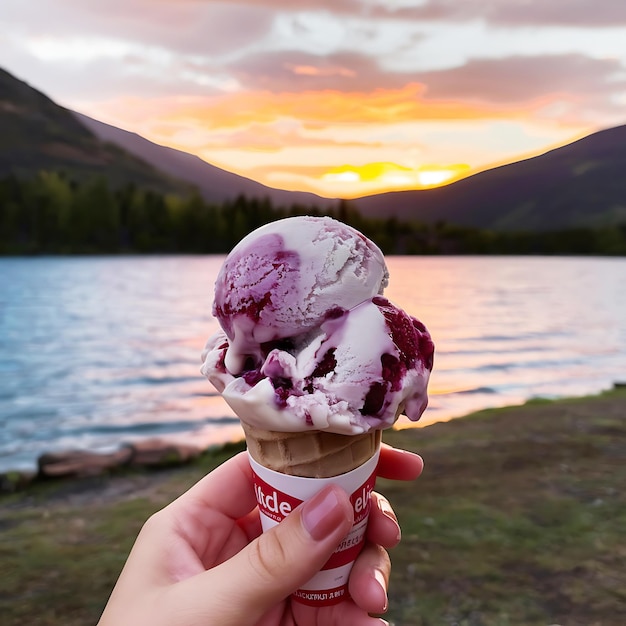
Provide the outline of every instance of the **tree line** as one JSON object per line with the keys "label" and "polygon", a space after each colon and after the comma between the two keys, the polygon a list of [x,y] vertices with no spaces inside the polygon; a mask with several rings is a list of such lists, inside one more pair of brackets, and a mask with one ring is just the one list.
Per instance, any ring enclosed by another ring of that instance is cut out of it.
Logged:
{"label": "tree line", "polygon": [[[245,235],[265,223],[293,215],[322,215],[317,207],[294,204],[288,207],[275,207],[270,200],[241,196],[218,205],[206,202],[197,192],[184,196],[166,195],[131,184],[114,188],[102,177],[78,183],[61,172],[42,171],[34,178],[26,179],[10,176],[0,179],[0,255],[64,254],[177,253],[226,253]],[[348,201],[338,201],[334,207],[324,213],[351,225],[376,242],[386,254],[575,254],[626,255],[626,224],[596,229],[581,228],[542,233],[520,232],[497,232],[440,222],[429,224],[416,221],[402,222],[392,217],[384,219],[364,218]]]}

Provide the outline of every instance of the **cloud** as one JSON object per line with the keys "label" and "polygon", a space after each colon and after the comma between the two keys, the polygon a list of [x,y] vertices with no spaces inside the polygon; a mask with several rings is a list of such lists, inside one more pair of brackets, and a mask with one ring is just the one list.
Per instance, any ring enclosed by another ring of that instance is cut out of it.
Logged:
{"label": "cloud", "polygon": [[[414,3],[353,0],[291,3],[278,0],[224,2],[164,0],[40,0],[35,13],[19,0],[3,0],[8,33],[12,33],[8,57],[19,58],[18,47],[45,62],[51,71],[43,78],[43,87],[60,80],[66,93],[90,91],[106,98],[116,93],[207,95],[215,91],[240,89],[285,92],[324,90],[362,92],[374,89],[399,89],[410,82],[426,82],[421,73],[436,69],[479,68],[469,55],[494,58],[554,54],[574,54],[576,44],[597,58],[618,55],[616,42],[624,41],[613,28],[610,41],[580,40],[580,32],[559,36],[552,32],[534,33],[530,48],[527,31],[490,32],[484,23],[513,26],[532,24],[532,15],[545,15],[543,25],[558,23],[549,21],[556,5],[562,8],[563,22],[583,21],[590,2],[567,0],[574,9],[565,11],[565,0],[536,1],[496,0],[434,0]],[[593,10],[615,26],[626,9],[626,3],[599,3]],[[553,49],[554,41],[561,41],[561,48]],[[20,66],[27,66],[22,54]]]}
{"label": "cloud", "polygon": [[345,92],[334,90],[324,90],[293,92],[254,91],[233,93],[211,98],[189,98],[170,107],[169,117],[211,128],[235,128],[257,123],[269,124],[281,119],[297,119],[307,128],[315,128],[319,125],[340,124],[396,123],[415,120],[468,119],[489,119],[503,115],[497,107],[487,103],[477,104],[459,102],[426,100],[424,84],[410,83],[396,90],[375,89],[365,92]]}
{"label": "cloud", "polygon": [[580,108],[582,118],[608,116],[612,119],[624,114],[618,97],[626,91],[626,73],[618,60],[589,58],[581,54],[530,56],[514,56],[501,59],[472,59],[462,66],[431,72],[384,72],[373,59],[355,54],[338,54],[318,59],[305,53],[293,54],[271,53],[242,61],[230,68],[239,83],[248,86],[246,90],[216,98],[191,99],[174,113],[190,121],[205,123],[215,127],[238,127],[258,122],[268,124],[282,118],[294,118],[311,128],[328,124],[396,123],[410,120],[495,119],[509,115],[526,117],[554,102],[569,103],[572,116]]}
{"label": "cloud", "polygon": [[595,59],[579,54],[564,54],[562,55],[516,56],[500,59],[472,59],[463,66],[447,70],[420,73],[419,78],[427,85],[426,94],[427,99],[454,99],[500,103],[518,103],[529,102],[556,93],[569,94],[596,101],[605,100],[606,96],[626,89],[626,71],[617,59]]}
{"label": "cloud", "polygon": [[272,26],[275,13],[271,6],[244,7],[218,2],[177,2],[142,0],[38,0],[37,11],[19,0],[3,0],[3,10],[8,9],[4,17],[5,25],[18,34],[34,39],[45,37],[52,39],[74,38],[79,36],[129,42],[167,50],[172,54],[221,55],[240,51],[267,35]]}
{"label": "cloud", "polygon": [[[395,130],[407,124],[477,122],[537,119],[577,129],[603,125],[602,120],[622,120],[623,110],[618,97],[626,91],[626,78],[619,62],[613,59],[593,59],[576,54],[535,57],[516,56],[503,59],[473,59],[463,66],[446,70],[415,73],[384,72],[371,60],[358,55],[333,55],[320,60],[303,53],[291,56],[274,53],[237,64],[234,76],[249,89],[205,92],[191,90],[180,96],[161,95],[148,98],[115,98],[92,104],[89,114],[114,124],[136,127],[147,135],[175,146],[205,152],[240,149],[267,152],[281,152],[286,145],[315,148],[322,145],[333,151],[337,145],[378,149],[386,142],[398,145],[403,142]],[[367,88],[370,83],[389,87]],[[346,89],[349,82],[355,90]]]}
{"label": "cloud", "polygon": [[[193,151],[245,173],[307,185],[334,166],[390,162],[414,171],[428,163],[469,163],[474,167],[533,152],[596,128],[624,122],[626,99],[626,3],[617,1],[593,3],[586,0],[246,0],[37,0],[37,10],[22,0],[1,0],[3,25],[0,44],[7,69],[71,108],[166,144]],[[344,178],[354,171],[334,172]]]}
{"label": "cloud", "polygon": [[530,2],[523,0],[499,0],[488,2],[474,0],[473,5],[477,8],[484,8],[488,21],[496,24],[546,26],[578,26],[586,28],[605,27],[614,27],[618,25],[626,25],[626,3],[618,1],[594,2],[587,0],[535,0]]}
{"label": "cloud", "polygon": [[578,26],[586,28],[605,27],[613,27],[619,24],[626,25],[626,4],[618,1],[594,2],[586,0],[432,0],[424,2],[406,3],[399,6],[383,0],[370,3],[370,15],[379,17],[392,17],[399,19],[438,21],[444,22],[457,21],[483,20],[494,25],[550,27],[555,26]]}
{"label": "cloud", "polygon": [[217,150],[231,150],[235,147],[239,146],[247,150],[270,152],[280,152],[288,145],[297,145],[301,148],[312,147],[325,147],[332,151],[337,146],[370,150],[378,148],[382,145],[380,141],[341,140],[325,137],[319,137],[306,132],[298,123],[279,123],[268,125],[255,124],[230,132],[223,132],[211,133],[207,142],[200,148],[208,151]]}
{"label": "cloud", "polygon": [[265,89],[277,92],[290,92],[316,90],[336,90],[346,92],[355,92],[371,90],[373,86],[380,88],[400,88],[406,84],[406,76],[400,76],[383,71],[379,66],[376,59],[359,53],[340,53],[321,56],[303,51],[273,51],[244,57],[226,67],[241,83],[251,90]]}
{"label": "cloud", "polygon": [[297,146],[301,148],[309,148],[322,147],[332,150],[338,146],[366,150],[374,150],[381,147],[381,142],[375,140],[341,139],[315,134],[307,131],[297,119],[279,118],[273,122],[264,124],[254,123],[232,129],[209,129],[201,125],[189,126],[188,120],[178,122],[174,119],[167,124],[151,126],[151,131],[167,138],[169,145],[177,145],[182,148],[189,145],[188,133],[192,134],[195,150],[201,152],[230,151],[240,149],[257,152],[276,153],[283,151],[286,146]]}
{"label": "cloud", "polygon": [[527,26],[579,26],[587,28],[612,27],[618,24],[626,25],[626,4],[617,0],[595,3],[587,0],[419,0],[402,2],[386,0],[301,0],[296,4],[288,0],[237,0],[231,4],[271,7],[284,12],[309,11],[327,11],[341,16],[364,17],[372,19],[389,19],[438,22],[484,20],[491,24]]}

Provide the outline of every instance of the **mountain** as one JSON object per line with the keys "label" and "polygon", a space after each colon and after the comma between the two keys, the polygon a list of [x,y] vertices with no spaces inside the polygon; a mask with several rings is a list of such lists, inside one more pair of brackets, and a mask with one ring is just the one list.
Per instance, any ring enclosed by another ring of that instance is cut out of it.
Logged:
{"label": "mountain", "polygon": [[[433,223],[443,221],[458,225],[504,231],[546,231],[578,227],[595,227],[626,224],[626,125],[605,130],[539,156],[482,172],[446,186],[432,189],[394,192],[359,198],[349,203],[365,217],[385,218],[395,216],[401,221],[415,220]],[[41,170],[61,170],[77,180],[102,175],[115,186],[130,182],[166,193],[187,193],[195,186],[207,201],[220,203],[243,194],[251,198],[268,198],[277,206],[302,205],[325,210],[338,202],[308,193],[274,189],[209,164],[190,154],[155,144],[141,137],[60,107],[44,95],[0,68],[0,178],[11,173],[21,176],[32,176]]]}
{"label": "mountain", "polygon": [[103,141],[115,144],[170,175],[193,184],[207,201],[221,203],[242,194],[249,197],[270,198],[275,206],[288,206],[294,204],[310,205],[320,208],[329,207],[336,204],[336,200],[326,199],[311,193],[281,190],[269,187],[245,177],[227,171],[212,165],[193,155],[154,143],[135,133],[129,132],[93,119],[82,114],[75,113],[77,119]]}
{"label": "mountain", "polygon": [[32,176],[42,170],[62,170],[72,177],[80,180],[96,175],[105,177],[115,186],[130,182],[162,192],[189,193],[195,186],[207,201],[221,203],[241,195],[258,198],[270,198],[274,205],[287,206],[298,204],[323,208],[332,206],[336,201],[305,192],[294,192],[271,188],[249,179],[208,164],[196,156],[155,144],[140,136],[92,119],[59,106],[45,95],[0,68],[0,177],[13,173],[19,176]]}
{"label": "mountain", "polygon": [[626,125],[597,132],[582,139],[539,156],[482,172],[446,186],[432,189],[386,193],[357,199],[352,203],[362,215],[371,217],[383,215],[394,216],[401,220],[417,220],[432,223],[440,220],[459,225],[505,231],[545,231],[581,227],[599,227],[626,223]]}
{"label": "mountain", "polygon": [[63,171],[73,178],[81,180],[95,176],[104,176],[115,186],[130,182],[162,192],[189,192],[190,186],[158,171],[155,167],[113,144],[103,141],[77,119],[72,112],[58,105],[46,96],[0,68],[0,176],[14,174],[23,177],[30,177],[42,170],[52,170]]}

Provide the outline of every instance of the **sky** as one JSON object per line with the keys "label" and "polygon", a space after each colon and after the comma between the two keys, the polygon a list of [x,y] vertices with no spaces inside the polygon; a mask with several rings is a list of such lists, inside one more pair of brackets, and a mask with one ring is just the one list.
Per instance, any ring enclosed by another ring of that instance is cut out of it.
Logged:
{"label": "sky", "polygon": [[157,143],[190,152],[213,164],[277,188],[311,191],[323,196],[351,198],[396,189],[413,189],[445,184],[488,168],[536,155],[599,130],[626,123],[626,7],[624,0],[270,0],[35,0],[0,0],[0,66],[68,108],[141,135]]}

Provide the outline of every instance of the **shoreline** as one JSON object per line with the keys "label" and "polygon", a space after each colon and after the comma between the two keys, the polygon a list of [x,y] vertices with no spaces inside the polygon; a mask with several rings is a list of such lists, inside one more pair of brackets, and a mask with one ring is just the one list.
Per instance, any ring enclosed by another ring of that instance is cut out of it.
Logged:
{"label": "shoreline", "polygon": [[[192,444],[187,440],[183,442],[163,437],[151,437],[134,442],[123,442],[114,450],[107,452],[90,451],[86,449],[74,448],[64,450],[45,452],[37,458],[37,469],[28,470],[22,469],[0,471],[0,496],[21,491],[37,483],[58,480],[62,481],[103,476],[112,477],[124,472],[136,470],[161,470],[184,466],[201,457],[220,454],[224,451],[245,449],[245,439],[202,447]],[[519,404],[491,407],[485,408],[445,420],[397,429],[387,429],[392,432],[402,432],[414,429],[420,431],[437,425],[465,419],[484,412],[504,410],[528,405],[594,398],[615,391],[626,389],[626,382],[616,381],[611,388],[592,395],[564,397],[554,399],[534,398]]]}
{"label": "shoreline", "polygon": [[[620,626],[626,622],[626,575],[622,569],[626,551],[623,539],[626,517],[626,387],[616,387],[595,396],[531,402],[517,406],[485,410],[425,428],[384,431],[386,442],[422,454],[426,470],[416,482],[377,481],[376,489],[387,495],[398,517],[404,535],[399,547],[391,551],[392,568],[387,619],[397,626],[428,626],[458,623],[470,626],[590,626]],[[243,448],[243,443],[202,454],[182,465],[156,468],[128,467],[121,471],[82,478],[39,480],[23,490],[0,496],[0,559],[3,564],[4,593],[0,595],[0,611],[7,626],[73,626],[96,622],[139,529],[151,514],[166,505],[212,469]]]}

